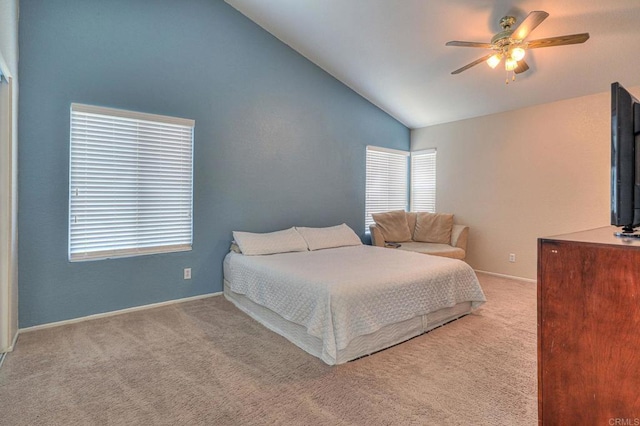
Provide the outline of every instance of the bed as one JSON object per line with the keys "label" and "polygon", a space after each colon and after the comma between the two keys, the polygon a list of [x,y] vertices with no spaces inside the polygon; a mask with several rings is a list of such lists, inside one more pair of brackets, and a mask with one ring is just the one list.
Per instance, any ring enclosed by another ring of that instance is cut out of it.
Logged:
{"label": "bed", "polygon": [[232,251],[224,258],[224,296],[241,310],[271,330],[283,336],[305,351],[330,365],[341,364],[395,345],[467,314],[484,303],[486,299],[472,268],[463,261],[452,259],[359,244],[311,250],[307,244],[304,250],[263,255],[248,255]]}

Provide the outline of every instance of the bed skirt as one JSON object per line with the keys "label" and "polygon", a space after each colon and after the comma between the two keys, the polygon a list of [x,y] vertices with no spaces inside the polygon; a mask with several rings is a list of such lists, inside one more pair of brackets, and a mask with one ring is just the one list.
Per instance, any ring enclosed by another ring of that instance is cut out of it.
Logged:
{"label": "bed skirt", "polygon": [[471,312],[471,302],[463,302],[449,308],[444,308],[437,311],[383,327],[374,333],[354,338],[345,348],[338,351],[335,361],[322,356],[323,343],[321,339],[308,334],[304,327],[289,321],[273,311],[255,303],[243,295],[230,290],[227,280],[224,279],[224,296],[242,311],[272,331],[282,336],[308,353],[321,359],[329,365],[340,364],[365,356],[405,341],[466,315]]}

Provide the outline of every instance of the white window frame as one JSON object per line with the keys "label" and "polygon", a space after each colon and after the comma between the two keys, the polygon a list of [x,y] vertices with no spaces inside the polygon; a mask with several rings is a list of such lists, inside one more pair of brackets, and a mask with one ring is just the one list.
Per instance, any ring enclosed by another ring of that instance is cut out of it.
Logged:
{"label": "white window frame", "polygon": [[69,261],[92,260],[192,250],[193,236],[193,144],[194,120],[72,103],[70,108],[69,233]]}
{"label": "white window frame", "polygon": [[412,212],[422,211],[436,213],[436,188],[437,150],[434,148],[411,152],[411,185],[410,189],[411,207]]}
{"label": "white window frame", "polygon": [[366,146],[366,178],[365,201],[365,232],[369,233],[369,226],[374,223],[371,214],[397,210],[406,210],[408,205],[408,162],[410,152],[374,146]]}

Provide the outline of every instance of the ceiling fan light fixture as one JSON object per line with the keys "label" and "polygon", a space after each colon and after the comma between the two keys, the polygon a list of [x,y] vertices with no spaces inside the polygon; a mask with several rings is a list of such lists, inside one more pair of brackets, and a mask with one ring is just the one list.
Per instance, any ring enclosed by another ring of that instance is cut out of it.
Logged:
{"label": "ceiling fan light fixture", "polygon": [[521,47],[516,47],[511,50],[511,58],[515,60],[516,62],[522,60],[525,55],[525,51],[526,50]]}
{"label": "ceiling fan light fixture", "polygon": [[451,72],[451,74],[458,74],[483,62],[494,68],[505,59],[505,68],[508,74],[520,74],[530,69],[524,59],[527,49],[569,45],[583,43],[589,39],[589,33],[573,34],[534,40],[527,40],[531,32],[549,16],[548,12],[540,11],[531,11],[516,28],[516,18],[512,16],[505,16],[500,21],[501,31],[494,35],[489,43],[482,42],[453,40],[446,43],[446,46],[468,47],[485,49],[485,55],[466,65]]}
{"label": "ceiling fan light fixture", "polygon": [[488,58],[486,62],[490,68],[491,67],[493,69],[501,62],[502,56],[501,54],[494,54],[489,59]]}

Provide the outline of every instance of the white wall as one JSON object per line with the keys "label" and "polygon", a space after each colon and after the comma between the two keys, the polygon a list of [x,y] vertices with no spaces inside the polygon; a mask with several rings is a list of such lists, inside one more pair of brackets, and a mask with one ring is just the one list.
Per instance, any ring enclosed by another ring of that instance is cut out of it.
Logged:
{"label": "white wall", "polygon": [[18,328],[18,321],[17,232],[17,158],[18,76],[18,0],[0,0],[0,66],[11,81],[11,88],[4,83],[0,89],[0,138],[0,353],[11,350]]}
{"label": "white wall", "polygon": [[[467,262],[476,269],[535,280],[537,272],[537,238],[609,225],[610,218],[610,94],[608,90],[600,94],[567,100],[519,110],[412,130],[412,150],[437,147],[437,211],[454,213],[456,221],[470,226]],[[516,263],[508,262],[509,253],[516,253]],[[638,97],[640,88],[628,88]]]}

